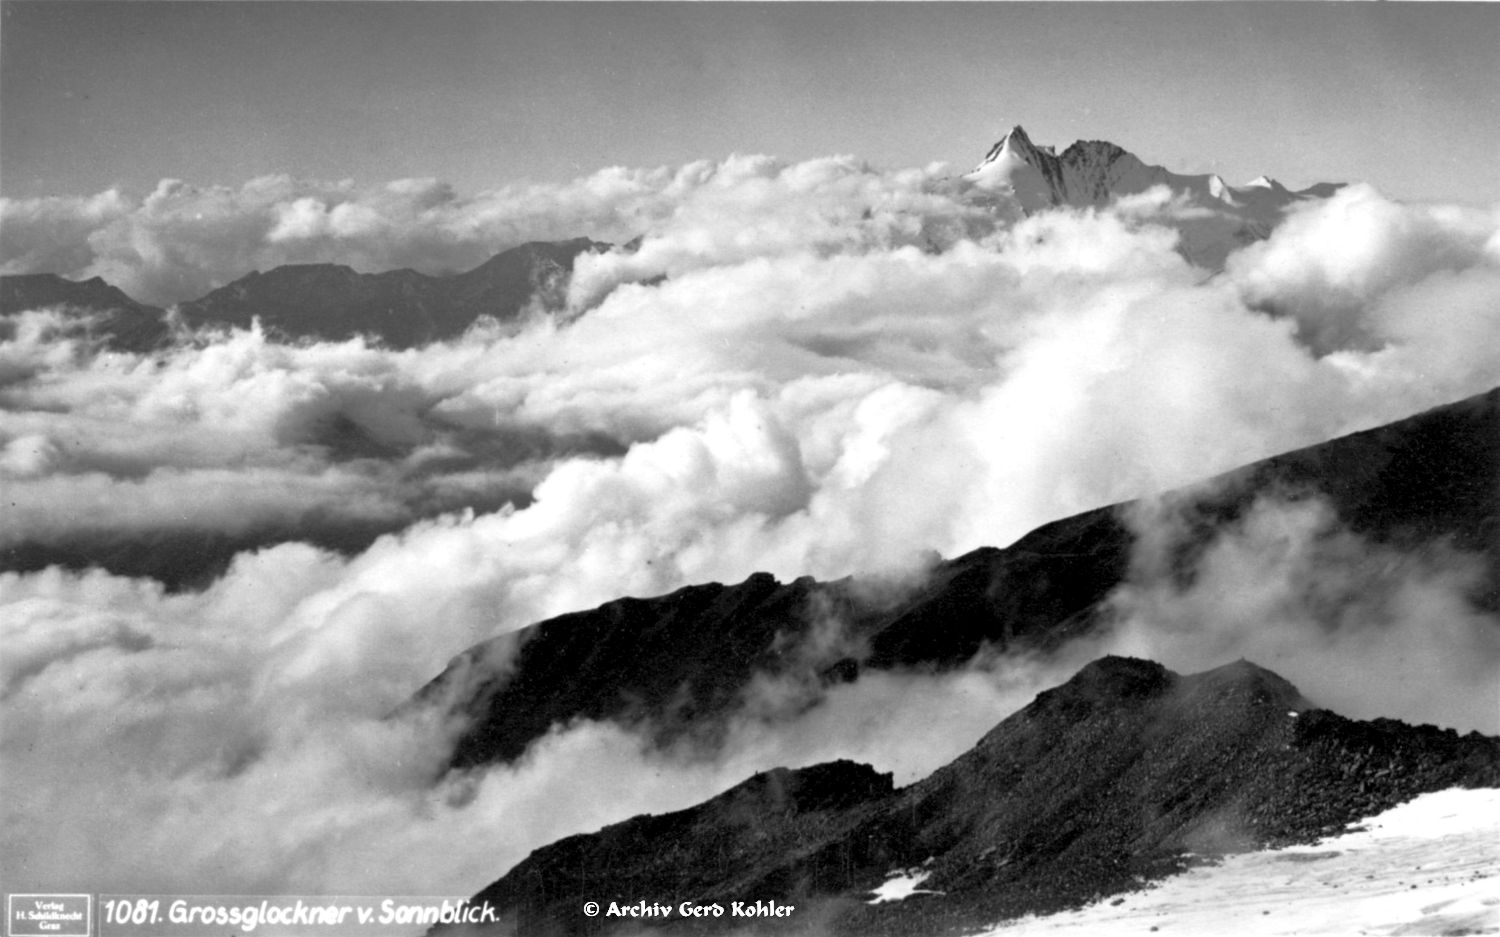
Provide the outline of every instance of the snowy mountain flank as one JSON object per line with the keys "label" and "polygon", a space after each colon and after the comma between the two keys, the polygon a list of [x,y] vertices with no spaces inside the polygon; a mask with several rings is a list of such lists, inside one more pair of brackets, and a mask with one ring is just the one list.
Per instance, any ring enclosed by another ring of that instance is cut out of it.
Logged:
{"label": "snowy mountain flank", "polygon": [[1229,251],[1268,236],[1280,221],[1287,208],[1299,202],[1330,197],[1342,185],[1322,182],[1296,192],[1263,175],[1241,187],[1231,186],[1217,174],[1181,175],[1145,162],[1114,143],[1098,140],[1076,141],[1059,155],[1053,147],[1035,145],[1020,125],[1015,127],[994,144],[980,164],[964,177],[981,190],[1011,199],[1027,214],[1058,207],[1101,208],[1114,201],[1164,187],[1170,198],[1170,215],[1183,236],[1182,251],[1190,261],[1209,268],[1221,267]]}
{"label": "snowy mountain flank", "polygon": [[1035,935],[1134,937],[1170,933],[1240,937],[1380,935],[1434,935],[1493,934],[1500,930],[1496,845],[1500,840],[1500,788],[1453,789],[1423,795],[1312,844],[1238,854],[1204,864],[1141,891],[1052,915],[1031,915],[1001,924],[981,937]]}

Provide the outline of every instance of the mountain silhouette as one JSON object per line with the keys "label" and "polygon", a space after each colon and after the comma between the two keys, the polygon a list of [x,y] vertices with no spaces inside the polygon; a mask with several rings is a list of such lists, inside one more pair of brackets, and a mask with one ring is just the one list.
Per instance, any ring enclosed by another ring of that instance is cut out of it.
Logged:
{"label": "mountain silhouette", "polygon": [[374,337],[391,348],[403,349],[456,338],[485,316],[503,322],[517,319],[534,299],[559,308],[574,259],[582,253],[605,249],[607,245],[581,238],[563,242],[529,242],[501,253],[470,271],[449,276],[431,276],[407,269],[365,275],[336,264],[285,265],[264,273],[254,272],[179,308],[186,322],[193,326],[218,325],[247,328],[258,318],[262,326],[289,337],[339,341],[362,335]]}
{"label": "mountain silhouette", "polygon": [[[407,269],[365,274],[339,264],[293,264],[251,273],[205,295],[175,306],[184,326],[250,328],[254,321],[283,338],[340,341],[363,335],[393,348],[404,349],[459,337],[484,316],[503,323],[514,321],[532,306],[554,310],[562,307],[574,260],[582,253],[606,250],[609,245],[583,238],[554,242],[529,242],[502,252],[470,271],[438,277]],[[76,282],[50,273],[0,276],[0,315],[10,316],[30,309],[63,308],[87,335],[118,351],[149,352],[170,342],[173,332],[164,309],[139,303],[98,277]]]}
{"label": "mountain silhouette", "polygon": [[[693,808],[660,816],[643,816],[544,846],[473,898],[499,907],[505,920],[487,932],[535,935],[625,932],[903,934],[959,934],[998,920],[1061,909],[1129,890],[1222,853],[1314,841],[1422,793],[1453,787],[1500,786],[1500,739],[1387,721],[1357,722],[1314,707],[1285,679],[1246,660],[1185,677],[1147,660],[1105,656],[1001,722],[967,752],[923,780],[899,790],[868,766],[845,762],[765,772]],[[585,900],[622,906],[661,901],[674,910],[646,919],[579,913]],[[870,902],[893,871],[916,881],[922,890],[900,902]],[[776,920],[733,914],[736,901],[743,910],[775,904],[797,910]],[[685,918],[674,909],[683,902],[727,908],[721,917]]]}

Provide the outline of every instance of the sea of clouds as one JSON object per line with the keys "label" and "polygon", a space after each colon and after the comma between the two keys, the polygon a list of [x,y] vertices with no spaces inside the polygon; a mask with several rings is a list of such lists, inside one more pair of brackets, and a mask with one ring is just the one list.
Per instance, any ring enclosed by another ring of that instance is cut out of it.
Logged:
{"label": "sea of clouds", "polygon": [[[1191,266],[1177,250],[1176,202],[1157,191],[1096,211],[1056,211],[1023,218],[941,167],[887,172],[844,157],[798,163],[739,156],[667,170],[607,170],[571,183],[461,196],[436,181],[404,181],[373,189],[268,177],[234,189],[165,182],[152,194],[2,201],[4,271],[104,277],[140,300],[171,303],[280,262],[333,261],[365,269],[463,270],[522,240],[584,236],[639,246],[579,257],[565,307],[514,330],[477,328],[462,339],[397,353],[366,342],[286,344],[254,330],[203,336],[151,355],[101,351],[55,310],[17,316],[0,348],[0,546],[106,543],[147,550],[155,537],[369,522],[389,532],[351,555],[310,546],[302,536],[242,554],[201,590],[91,570],[0,573],[0,776],[5,792],[0,877],[17,891],[471,894],[541,843],[638,813],[685,807],[766,767],[856,756],[910,781],[960,753],[992,725],[1096,651],[1125,650],[1196,668],[1252,655],[1343,710],[1500,732],[1493,710],[1473,703],[1500,675],[1497,623],[1464,603],[1473,558],[1430,555],[1372,591],[1366,545],[1313,505],[1263,504],[1210,550],[1192,590],[1139,577],[1118,597],[1119,631],[1049,662],[992,662],[943,678],[881,673],[837,688],[789,723],[744,718],[715,753],[656,750],[618,726],[583,724],[550,734],[518,764],[435,781],[457,729],[431,714],[383,718],[469,644],[565,611],[766,569],[779,577],[895,576],[981,545],[1005,545],[1045,520],[1190,483],[1255,459],[1396,419],[1500,385],[1500,210],[1397,203],[1362,185],[1296,207],[1271,238],[1233,253],[1221,272]],[[1384,626],[1328,628],[1328,595],[1346,595],[1351,615]],[[1415,668],[1427,681],[1402,692],[1375,678]]]}

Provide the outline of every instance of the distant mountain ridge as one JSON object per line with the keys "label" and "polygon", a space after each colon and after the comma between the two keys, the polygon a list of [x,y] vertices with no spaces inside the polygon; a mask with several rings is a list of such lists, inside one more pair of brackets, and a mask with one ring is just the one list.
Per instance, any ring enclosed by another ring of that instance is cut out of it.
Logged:
{"label": "distant mountain ridge", "polygon": [[519,315],[528,303],[538,298],[559,307],[565,295],[566,281],[577,255],[607,249],[609,245],[583,238],[560,242],[530,242],[504,252],[469,271],[449,276],[429,276],[410,269],[363,275],[346,266],[330,264],[288,265],[264,273],[254,272],[178,308],[189,325],[227,325],[246,329],[256,317],[267,327],[298,338],[342,340],[361,334],[375,335],[392,348],[409,348],[458,337],[484,315],[504,322]]}
{"label": "distant mountain ridge", "polygon": [[[526,243],[499,254],[469,272],[437,277],[406,269],[365,274],[335,263],[295,264],[254,272],[177,307],[187,326],[224,325],[245,329],[257,318],[270,330],[293,339],[343,340],[365,334],[399,350],[458,337],[483,315],[511,321],[535,298],[559,307],[573,263],[581,253],[609,250],[611,245],[582,237],[564,241]],[[1294,192],[1265,177],[1235,188],[1216,175],[1183,175],[1146,163],[1117,144],[1096,140],[1075,142],[1058,156],[1052,147],[1036,145],[1018,125],[993,145],[979,165],[965,177],[981,195],[1011,204],[1025,215],[1055,207],[1102,208],[1117,199],[1164,185],[1188,210],[1167,213],[1181,237],[1180,250],[1191,262],[1219,270],[1231,250],[1268,236],[1291,205],[1332,195],[1341,185],[1327,182]],[[172,331],[163,309],[139,303],[98,278],[77,282],[47,273],[0,277],[0,316],[43,306],[60,306],[94,314],[89,332],[116,350],[144,352],[169,341]]]}
{"label": "distant mountain ridge", "polygon": [[1052,147],[1035,145],[1021,126],[1016,126],[993,145],[979,165],[964,177],[981,189],[1012,199],[1026,215],[1052,207],[1101,208],[1120,197],[1140,194],[1162,185],[1191,209],[1174,222],[1182,236],[1181,250],[1191,261],[1213,268],[1221,267],[1230,250],[1269,236],[1287,209],[1297,203],[1330,197],[1342,184],[1322,183],[1295,192],[1264,176],[1238,188],[1230,185],[1216,174],[1182,175],[1145,162],[1116,144],[1101,140],[1076,141],[1058,156]]}
{"label": "distant mountain ridge", "polygon": [[74,281],[49,273],[0,276],[0,315],[12,315],[29,310],[58,307],[83,313],[86,319],[85,333],[93,335],[115,350],[141,353],[160,346],[169,339],[172,332],[163,309],[138,302],[97,276],[85,281]]}
{"label": "distant mountain ridge", "polygon": [[[1103,601],[1129,577],[1134,540],[1125,503],[1045,524],[1006,548],[984,547],[934,566],[918,588],[874,600],[849,580],[822,583],[807,576],[785,584],[761,572],[740,583],[695,585],[655,598],[626,598],[550,619],[477,645],[457,657],[408,704],[448,706],[471,721],[451,756],[454,768],[514,760],[553,726],[584,718],[637,725],[665,743],[687,735],[711,743],[756,674],[828,685],[856,679],[864,671],[914,668],[943,670],[963,665],[984,650],[1048,649],[1093,628],[1108,611]],[[1175,496],[1180,505],[1185,538],[1175,546],[1176,564],[1185,570],[1213,538],[1267,493],[1323,498],[1352,532],[1417,554],[1443,543],[1477,554],[1489,571],[1473,601],[1493,613],[1500,607],[1500,388],[1496,390],[1384,426],[1254,463]],[[813,625],[833,619],[843,624],[840,640],[830,643]]]}
{"label": "distant mountain ridge", "polygon": [[[1314,707],[1277,674],[1245,661],[1182,677],[1151,661],[1105,656],[1003,721],[955,761],[902,790],[868,766],[845,762],[765,772],[696,807],[662,816],[638,817],[539,849],[472,899],[497,905],[505,919],[485,934],[549,935],[623,932],[896,935],[961,933],[1029,913],[1045,913],[1130,890],[1183,869],[1199,856],[1313,841],[1420,794],[1452,787],[1500,787],[1500,739],[1413,726],[1386,719],[1360,723]],[[580,914],[589,900],[624,905],[647,902],[792,906],[789,916],[771,920],[732,915],[689,919],[675,912],[646,921]],[[915,879],[921,890],[900,902],[872,903],[875,892],[893,871]]]}
{"label": "distant mountain ridge", "polygon": [[[405,349],[460,336],[484,315],[504,322],[517,318],[532,301],[560,307],[574,262],[581,253],[606,250],[610,245],[584,238],[556,242],[529,242],[505,251],[467,272],[446,276],[430,276],[410,269],[364,274],[338,264],[294,264],[251,273],[204,296],[175,306],[184,325],[248,328],[256,318],[269,330],[292,339],[345,340],[360,335],[372,337],[395,349]],[[59,306],[86,316],[90,333],[115,350],[141,352],[162,346],[173,334],[165,309],[140,303],[99,278],[76,282],[52,274],[0,276],[0,315],[12,315],[31,309]]]}

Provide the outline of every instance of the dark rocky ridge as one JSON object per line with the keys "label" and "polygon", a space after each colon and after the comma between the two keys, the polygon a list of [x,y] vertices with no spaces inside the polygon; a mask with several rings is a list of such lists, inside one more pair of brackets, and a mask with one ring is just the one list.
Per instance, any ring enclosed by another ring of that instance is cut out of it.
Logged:
{"label": "dark rocky ridge", "polygon": [[[470,649],[420,692],[414,702],[441,701],[474,720],[451,757],[455,768],[514,759],[552,726],[580,718],[638,724],[665,742],[688,734],[711,743],[755,674],[792,675],[824,683],[855,679],[862,670],[912,668],[938,670],[960,666],[985,650],[1048,649],[1095,626],[1108,611],[1103,600],[1130,576],[1134,537],[1125,518],[1132,504],[1103,508],[1044,525],[1005,549],[983,548],[936,565],[917,589],[875,600],[849,579],[825,584],[806,578],[783,584],[762,573],[736,585],[705,584],[650,599],[628,598],[533,625]],[[1349,529],[1375,542],[1419,554],[1443,544],[1483,556],[1490,574],[1472,598],[1481,609],[1500,610],[1500,393],[1499,389],[1398,422],[1262,461],[1169,496],[1184,533],[1175,545],[1177,565],[1187,577],[1198,553],[1264,495],[1325,498]],[[810,653],[814,623],[839,620],[846,630],[834,653]],[[498,671],[486,662],[507,661]]]}
{"label": "dark rocky ridge", "polygon": [[[161,347],[171,339],[171,331],[164,309],[139,303],[98,276],[85,281],[73,281],[52,274],[0,275],[0,316],[9,316],[23,311],[48,307],[62,307],[76,314],[83,323],[85,334],[116,350],[142,353]],[[15,326],[0,319],[0,341],[11,337]]]}
{"label": "dark rocky ridge", "polygon": [[[1500,787],[1500,739],[1379,720],[1360,723],[1314,708],[1278,675],[1244,661],[1183,678],[1149,661],[1110,657],[1098,660],[995,727],[973,749],[927,778],[900,791],[867,767],[846,762],[761,774],[711,800],[679,813],[634,819],[543,847],[475,897],[503,907],[508,919],[493,932],[531,935],[604,933],[642,925],[580,914],[583,901],[668,904],[771,900],[799,908],[791,918],[689,920],[673,914],[642,929],[681,932],[896,934],[960,933],[1005,918],[1052,911],[1130,889],[1186,867],[1190,857],[1312,841],[1420,794],[1452,787]],[[919,868],[930,874],[921,893],[896,904],[866,904],[889,870]]]}
{"label": "dark rocky ridge", "polygon": [[[609,245],[583,238],[557,242],[529,242],[505,251],[467,272],[446,276],[431,276],[407,269],[367,274],[336,264],[285,265],[263,273],[257,271],[177,307],[187,325],[249,328],[256,317],[271,331],[291,339],[345,340],[360,334],[371,337],[393,348],[403,349],[460,336],[483,315],[503,322],[517,317],[535,296],[557,305],[577,255],[607,249]],[[61,306],[88,318],[88,333],[114,350],[144,352],[163,346],[172,338],[164,309],[141,304],[99,278],[77,282],[51,274],[0,276],[0,316],[48,306]]]}
{"label": "dark rocky ridge", "polygon": [[364,275],[342,265],[325,264],[281,266],[266,273],[254,272],[179,308],[190,325],[226,325],[247,329],[255,317],[267,328],[298,339],[344,340],[361,334],[375,336],[391,348],[409,348],[460,336],[483,315],[504,321],[517,317],[534,297],[541,296],[558,306],[575,258],[580,254],[605,249],[608,245],[581,238],[563,242],[531,242],[501,253],[468,272],[449,276],[430,276],[408,269]]}

